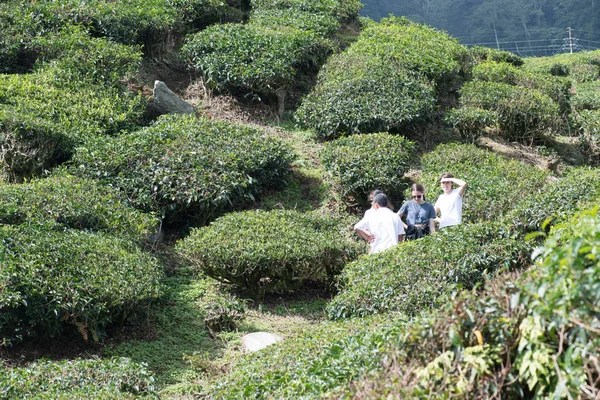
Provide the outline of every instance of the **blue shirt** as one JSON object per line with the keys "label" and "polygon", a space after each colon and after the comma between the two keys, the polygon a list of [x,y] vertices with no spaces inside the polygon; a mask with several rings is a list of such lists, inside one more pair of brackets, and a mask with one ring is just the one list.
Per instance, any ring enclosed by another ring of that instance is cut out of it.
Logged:
{"label": "blue shirt", "polygon": [[420,204],[413,200],[410,200],[403,204],[398,213],[400,216],[406,215],[406,220],[408,225],[421,224],[426,224],[430,221],[428,220],[436,217],[435,209],[433,205],[427,202]]}

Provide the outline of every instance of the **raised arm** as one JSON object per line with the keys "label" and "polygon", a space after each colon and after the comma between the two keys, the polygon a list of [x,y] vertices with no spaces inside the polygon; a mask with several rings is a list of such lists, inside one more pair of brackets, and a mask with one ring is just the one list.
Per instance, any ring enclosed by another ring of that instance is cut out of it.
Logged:
{"label": "raised arm", "polygon": [[[467,183],[464,180],[456,178],[445,178],[441,180],[441,182],[445,182],[449,181],[454,183],[458,185],[459,187],[459,192],[458,192],[460,196],[463,196],[467,187]],[[438,209],[436,209],[436,212],[438,212]]]}

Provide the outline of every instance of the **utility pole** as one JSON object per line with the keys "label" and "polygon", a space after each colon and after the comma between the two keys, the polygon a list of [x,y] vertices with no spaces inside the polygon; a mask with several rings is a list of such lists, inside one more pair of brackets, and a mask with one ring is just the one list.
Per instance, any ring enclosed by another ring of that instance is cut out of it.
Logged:
{"label": "utility pole", "polygon": [[572,34],[572,30],[570,26],[568,29],[569,38],[569,43],[570,53],[573,53],[573,47]]}

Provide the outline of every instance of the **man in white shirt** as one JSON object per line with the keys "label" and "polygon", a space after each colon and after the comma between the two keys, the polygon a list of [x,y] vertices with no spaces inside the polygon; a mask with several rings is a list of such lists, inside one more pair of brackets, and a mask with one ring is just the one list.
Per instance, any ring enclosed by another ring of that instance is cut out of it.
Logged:
{"label": "man in white shirt", "polygon": [[388,197],[383,193],[378,193],[373,200],[373,207],[374,211],[357,223],[354,228],[357,233],[371,244],[370,254],[378,253],[395,246],[404,240],[404,230],[402,222],[398,215],[388,208]]}
{"label": "man in white shirt", "polygon": [[[467,183],[463,180],[455,178],[449,173],[443,173],[440,179],[441,186],[444,193],[440,195],[434,206],[436,214],[440,214],[440,217],[435,219],[439,224],[439,229],[460,224],[462,221],[462,214],[463,196],[467,186]],[[458,189],[453,189],[453,183],[458,185]]]}

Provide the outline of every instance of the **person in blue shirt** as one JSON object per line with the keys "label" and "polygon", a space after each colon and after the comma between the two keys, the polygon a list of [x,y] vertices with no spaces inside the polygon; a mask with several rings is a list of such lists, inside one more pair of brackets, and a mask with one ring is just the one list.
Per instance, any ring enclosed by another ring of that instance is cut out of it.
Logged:
{"label": "person in blue shirt", "polygon": [[415,182],[411,187],[411,200],[404,203],[397,214],[402,218],[405,231],[406,231],[406,240],[412,240],[417,239],[435,232],[435,225],[434,221],[436,217],[436,212],[434,206],[430,203],[426,201],[424,186]]}

